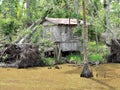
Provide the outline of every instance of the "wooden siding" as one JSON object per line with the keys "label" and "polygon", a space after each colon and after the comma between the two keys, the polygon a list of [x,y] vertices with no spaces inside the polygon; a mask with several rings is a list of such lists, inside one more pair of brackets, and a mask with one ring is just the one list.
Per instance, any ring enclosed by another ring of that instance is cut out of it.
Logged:
{"label": "wooden siding", "polygon": [[62,42],[61,44],[60,42],[60,47],[62,51],[80,51],[81,43],[79,42]]}
{"label": "wooden siding", "polygon": [[[74,37],[73,39],[73,31],[75,26],[63,25],[59,25],[53,24],[47,21],[43,23],[44,28],[43,33],[43,37],[47,39],[51,40],[51,42],[60,42],[60,47],[62,51],[79,51],[81,47],[81,45],[80,41],[75,39]],[[53,50],[51,49],[46,49],[49,50]]]}
{"label": "wooden siding", "polygon": [[61,37],[60,32],[58,26],[45,26],[43,32],[43,37],[47,39],[49,39],[53,42],[59,41],[60,42],[61,41]]}
{"label": "wooden siding", "polygon": [[[62,42],[71,40],[73,37],[73,27],[63,26],[61,26],[65,29],[63,29],[61,34],[62,38],[61,40]],[[60,26],[59,25],[59,27],[60,27]]]}

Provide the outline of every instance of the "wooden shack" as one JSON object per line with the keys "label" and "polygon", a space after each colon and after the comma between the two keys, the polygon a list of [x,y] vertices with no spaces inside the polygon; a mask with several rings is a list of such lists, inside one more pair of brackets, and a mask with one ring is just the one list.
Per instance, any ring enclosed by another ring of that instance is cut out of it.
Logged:
{"label": "wooden shack", "polygon": [[[80,51],[81,47],[80,37],[77,37],[73,35],[74,28],[77,26],[77,19],[61,18],[46,18],[44,22],[43,23],[44,28],[43,31],[43,37],[50,40],[52,42],[59,44],[59,46],[60,50],[64,52],[65,51]],[[50,49],[46,49],[48,50],[52,50],[54,48],[48,48]],[[79,21],[81,22],[82,25],[83,23],[83,21]]]}

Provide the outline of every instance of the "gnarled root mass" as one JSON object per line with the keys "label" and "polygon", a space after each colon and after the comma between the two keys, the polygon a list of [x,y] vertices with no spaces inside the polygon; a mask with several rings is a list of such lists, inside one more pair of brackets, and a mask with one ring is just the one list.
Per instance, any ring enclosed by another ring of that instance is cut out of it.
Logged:
{"label": "gnarled root mass", "polygon": [[9,67],[24,68],[36,66],[43,66],[44,64],[45,63],[41,60],[40,56],[39,47],[40,46],[36,45],[27,44],[25,45],[26,44],[22,45],[11,44],[7,44],[3,47],[5,48],[0,52],[1,56],[0,54],[0,63],[3,63],[1,64],[0,65],[1,66],[5,67]]}
{"label": "gnarled root mass", "polygon": [[114,40],[113,38],[111,41],[110,49],[111,49],[109,57],[108,55],[108,60],[106,61],[116,63],[120,63],[120,39]]}

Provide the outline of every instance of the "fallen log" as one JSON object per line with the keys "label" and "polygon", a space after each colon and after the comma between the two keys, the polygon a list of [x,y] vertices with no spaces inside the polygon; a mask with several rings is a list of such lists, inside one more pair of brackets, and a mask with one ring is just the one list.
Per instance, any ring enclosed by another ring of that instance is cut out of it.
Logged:
{"label": "fallen log", "polygon": [[37,29],[39,27],[37,26],[33,28],[31,32],[27,34],[21,39],[20,40],[18,43],[18,44],[22,44],[23,43],[27,40],[30,39],[30,38]]}
{"label": "fallen log", "polygon": [[46,19],[44,18],[40,19],[42,18],[39,19],[32,23],[33,24],[26,29],[26,30],[31,31],[29,33],[23,36],[19,36],[16,40],[12,42],[13,44],[16,43],[21,44],[25,42],[26,40],[30,39],[33,34],[37,29],[39,24],[40,24]]}

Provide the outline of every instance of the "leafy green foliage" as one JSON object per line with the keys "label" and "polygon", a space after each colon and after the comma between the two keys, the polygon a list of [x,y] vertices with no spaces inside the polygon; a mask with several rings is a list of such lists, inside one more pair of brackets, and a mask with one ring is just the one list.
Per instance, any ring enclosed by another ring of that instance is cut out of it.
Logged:
{"label": "leafy green foliage", "polygon": [[35,32],[34,33],[31,38],[31,42],[33,43],[42,42],[42,26],[39,26],[37,31]]}
{"label": "leafy green foliage", "polygon": [[45,58],[44,61],[45,65],[49,66],[53,66],[55,63],[55,59],[53,58],[47,57],[49,58]]}
{"label": "leafy green foliage", "polygon": [[[70,18],[68,17],[72,18],[76,18],[76,16],[73,4],[74,2],[71,0],[70,1],[64,0],[52,0],[54,1],[50,3],[54,6],[52,6],[53,10],[52,8],[52,12],[53,13],[49,14],[49,17],[59,18],[57,17],[62,18]],[[54,10],[54,8],[55,8],[55,9]]]}
{"label": "leafy green foliage", "polygon": [[89,56],[88,59],[93,62],[100,61],[102,61],[100,62],[104,61],[103,57],[99,54],[93,54]]}
{"label": "leafy green foliage", "polygon": [[[115,31],[116,29],[120,28],[119,24],[120,24],[120,4],[117,1],[115,1],[110,4],[112,5],[111,11],[109,16],[110,19],[109,20],[110,20],[109,22],[112,28],[115,28]],[[115,27],[116,27],[116,28]],[[118,31],[118,30],[117,30]]]}
{"label": "leafy green foliage", "polygon": [[[81,36],[82,35],[82,28],[80,30],[77,28],[74,29],[73,34],[74,36]],[[82,27],[82,26],[81,26]]]}
{"label": "leafy green foliage", "polygon": [[14,34],[17,33],[17,29],[19,28],[19,23],[15,20],[13,18],[13,20],[9,18],[7,19],[1,19],[0,21],[1,33],[5,36],[9,36],[9,40],[12,41],[12,35],[16,35]]}
{"label": "leafy green foliage", "polygon": [[75,54],[71,54],[67,56],[67,58],[70,62],[75,61],[78,63],[80,63],[82,61],[82,57],[80,55],[73,53]]}
{"label": "leafy green foliage", "polygon": [[89,42],[88,46],[89,44],[89,53],[88,58],[89,60],[94,62],[97,61],[97,60],[102,62],[106,60],[106,57],[108,54],[107,46],[101,43],[100,42],[97,46],[96,42]]}

